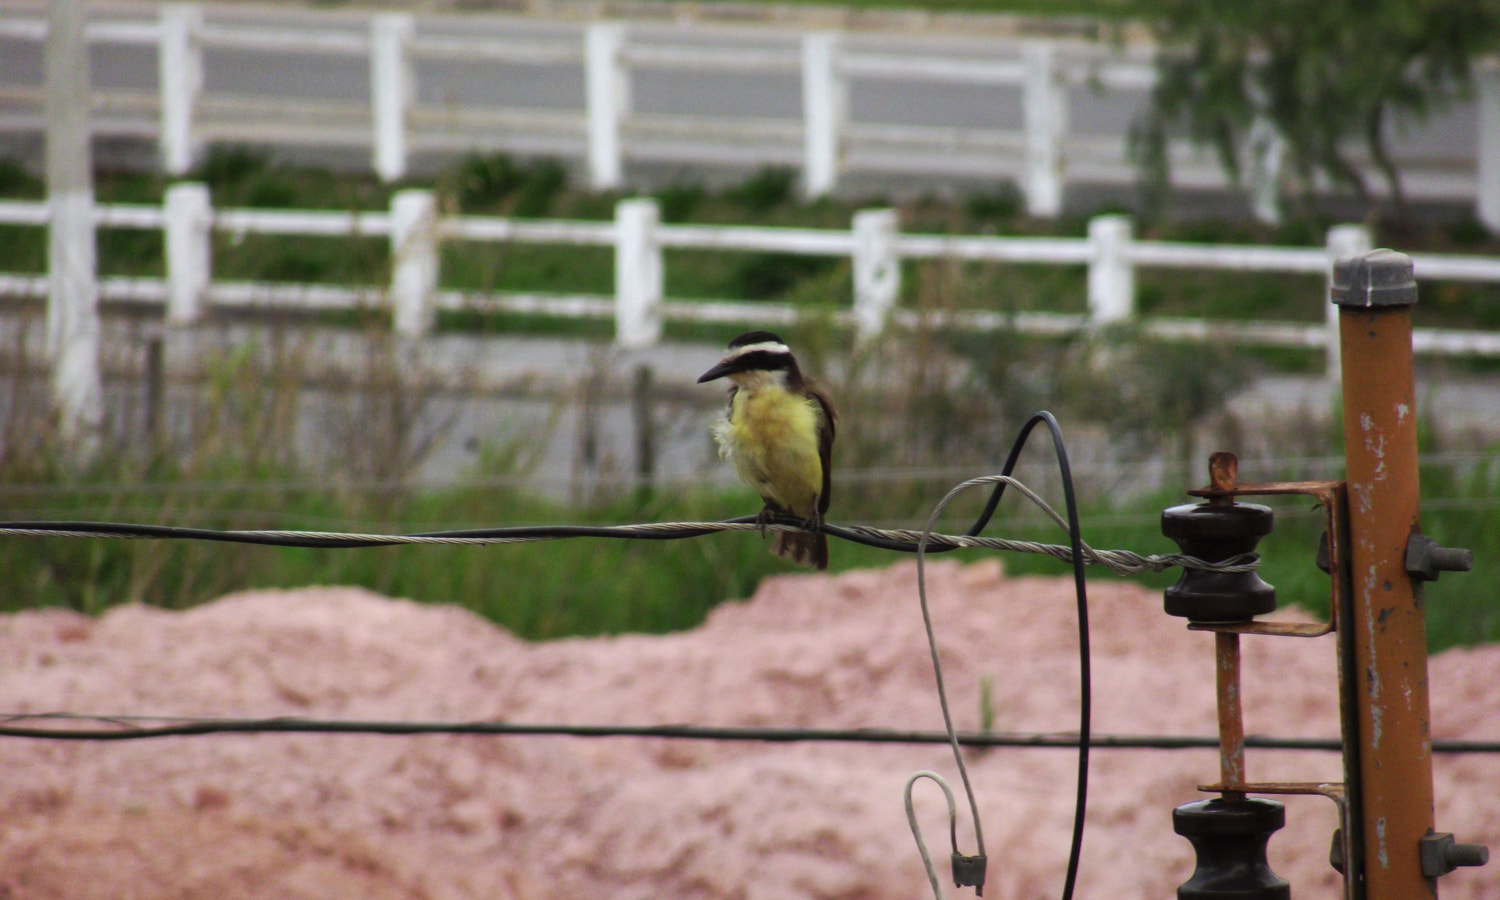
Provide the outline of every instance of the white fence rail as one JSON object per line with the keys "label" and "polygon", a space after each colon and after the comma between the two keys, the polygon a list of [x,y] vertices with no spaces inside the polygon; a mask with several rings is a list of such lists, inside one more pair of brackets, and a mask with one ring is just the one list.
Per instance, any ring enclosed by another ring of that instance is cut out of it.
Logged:
{"label": "white fence rail", "polygon": [[[799,311],[789,304],[736,301],[672,301],[664,296],[665,249],[688,248],[848,257],[853,267],[853,305],[835,316],[865,341],[893,323],[913,325],[918,314],[898,307],[903,260],[942,258],[1085,267],[1087,272],[1084,312],[1039,311],[1015,314],[975,310],[948,312],[946,325],[977,329],[1014,328],[1025,333],[1066,334],[1137,319],[1143,331],[1166,338],[1325,349],[1336,373],[1337,323],[1273,322],[1137,317],[1134,274],[1142,266],[1313,274],[1329,272],[1334,258],[1370,250],[1370,236],[1360,225],[1331,228],[1324,248],[1207,245],[1135,240],[1128,216],[1095,217],[1084,239],[901,234],[894,209],[857,212],[850,230],[662,224],[653,199],[621,201],[614,222],[570,221],[441,216],[431,191],[409,190],[395,193],[389,212],[342,212],[212,208],[206,186],[183,182],[168,189],[163,206],[111,205],[95,207],[94,227],[164,230],[167,278],[106,278],[98,280],[100,298],[162,304],[166,323],[183,327],[202,320],[211,307],[313,309],[388,308],[395,332],[415,339],[429,333],[439,310],[501,311],[569,317],[613,318],[617,343],[630,348],[656,343],[665,320],[777,325],[795,321]],[[384,288],[315,284],[225,282],[212,278],[212,237],[213,232],[387,237],[391,247],[391,278]],[[442,289],[439,247],[445,239],[613,247],[615,258],[614,296],[480,293]],[[1500,282],[1500,257],[1415,255],[1417,278]],[[1500,355],[1500,333],[1418,329],[1414,341],[1420,354]],[[0,225],[45,226],[53,221],[45,202],[0,202]],[[47,297],[47,277],[0,273],[0,298]]]}
{"label": "white fence rail", "polygon": [[[372,169],[387,181],[402,178],[414,152],[483,149],[560,155],[584,160],[593,188],[621,187],[627,160],[800,166],[808,196],[827,194],[852,170],[1011,179],[1022,188],[1032,214],[1056,215],[1070,182],[1131,183],[1138,176],[1127,156],[1125,135],[1077,132],[1070,124],[1069,103],[1088,90],[1124,104],[1138,103],[1155,78],[1149,61],[1103,47],[1060,41],[994,40],[969,59],[943,50],[889,52],[835,32],[734,31],[732,37],[754,36],[753,47],[724,41],[725,30],[682,28],[649,42],[619,22],[597,22],[552,33],[514,36],[403,13],[333,14],[286,13],[292,25],[268,26],[225,18],[226,7],[167,2],[153,18],[96,17],[87,30],[92,42],[155,47],[158,91],[97,89],[95,131],[156,139],[168,174],[187,174],[204,145],[215,142],[370,148]],[[1413,197],[1474,201],[1481,221],[1500,232],[1500,65],[1478,68],[1477,141],[1474,147],[1446,147],[1400,160]],[[631,87],[635,72],[782,74],[784,84],[800,83],[800,113],[788,118],[639,111]],[[367,60],[368,86],[341,100],[207,90],[204,54],[217,51],[278,55],[313,54]],[[850,92],[918,81],[957,87],[979,85],[1014,94],[1021,113],[1012,127],[891,124],[857,119]],[[575,67],[582,84],[582,105],[555,108],[483,105],[424,95],[420,78],[429,64],[486,63],[539,67]],[[41,131],[42,84],[0,84],[0,131]],[[1177,183],[1194,187],[1224,187],[1224,177],[1212,155],[1197,153],[1184,144],[1173,148]],[[0,39],[39,42],[46,36],[46,18],[19,4],[0,19]],[[511,21],[492,15],[462,20],[490,24]]]}

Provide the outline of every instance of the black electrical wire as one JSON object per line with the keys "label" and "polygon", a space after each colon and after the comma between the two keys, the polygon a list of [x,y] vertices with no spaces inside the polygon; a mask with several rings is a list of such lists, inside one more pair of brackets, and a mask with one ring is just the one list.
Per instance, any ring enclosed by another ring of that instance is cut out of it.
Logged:
{"label": "black electrical wire", "polygon": [[[248,718],[155,716],[57,713],[0,715],[0,738],[95,742],[113,742],[227,734],[353,734],[399,736],[420,735],[472,735],[598,738],[646,738],[709,741],[783,743],[946,744],[951,740],[946,732],[901,730],[880,728],[822,729],[733,726],[526,723],[493,721],[444,721],[311,719],[295,717]],[[1178,750],[1219,749],[1219,737],[1208,735],[1090,735],[1089,746],[1096,749]],[[1021,733],[957,732],[959,744],[974,748],[1073,749],[1080,745],[1076,733]],[[1340,739],[1246,735],[1246,746],[1255,749],[1338,752],[1344,748]],[[1500,741],[1435,739],[1431,750],[1438,754],[1500,754]],[[18,723],[64,723],[57,726]]]}
{"label": "black electrical wire", "polygon": [[[233,531],[191,527],[85,521],[0,521],[0,530],[66,534],[89,534],[127,538],[199,540],[301,548],[351,548],[401,545],[400,537],[504,540],[551,539],[583,537],[670,540],[691,538],[716,533],[715,528],[690,526],[627,532],[608,526],[553,525],[500,527],[427,532],[410,535],[394,535],[389,543],[367,537],[356,539],[325,536],[317,533]],[[917,543],[883,537],[864,530],[824,523],[821,528],[826,534],[853,543],[896,552],[917,553]],[[962,533],[965,537],[979,536],[995,514],[1006,485],[998,484],[977,519]],[[1003,474],[1010,476],[1026,436],[1036,420],[1025,426],[1007,461]],[[776,516],[768,523],[801,528],[804,520],[790,516]],[[723,519],[720,524],[762,524],[758,515]],[[962,549],[956,546],[928,545],[923,552],[930,554]],[[1061,437],[1050,413],[1039,413],[1049,419],[1055,437]],[[1080,545],[1072,547],[1076,559]]]}
{"label": "black electrical wire", "polygon": [[[699,527],[658,528],[626,532],[614,526],[556,525],[515,526],[439,531],[388,536],[392,539],[384,542],[378,536],[336,537],[314,532],[264,532],[161,525],[77,520],[0,521],[0,531],[66,535],[74,534],[143,539],[194,540],[285,547],[328,549],[400,546],[406,537],[464,540],[537,540],[575,538],[606,538],[667,541],[705,536],[721,531],[707,525]],[[826,534],[853,543],[896,552],[916,553],[917,543],[882,537],[865,530],[824,523],[821,528]],[[988,522],[993,512],[987,509],[963,536],[976,537]],[[781,515],[772,518],[766,523],[801,528],[805,519]],[[744,516],[725,519],[713,524],[761,525],[759,516]],[[962,549],[955,546],[933,545],[926,549],[927,554]],[[991,505],[997,502],[1004,485],[991,496]]]}
{"label": "black electrical wire", "polygon": [[[1089,752],[1091,741],[1091,666],[1085,568],[1080,520],[1070,464],[1058,422],[1050,412],[1042,411],[1032,416],[1024,425],[1013,444],[1001,473],[1008,477],[1013,471],[1028,438],[1037,425],[1045,423],[1050,433],[1064,497],[1072,559],[1077,612],[1080,694],[1078,740],[1078,757],[1073,828],[1062,900],[1072,900],[1080,861],[1087,803]],[[1001,481],[997,486],[975,526],[981,528],[992,516],[1006,485]]]}
{"label": "black electrical wire", "polygon": [[[647,540],[675,540],[731,531],[806,530],[806,521],[778,515],[768,524],[749,516],[713,522],[676,522],[589,526],[557,525],[489,528],[407,534],[367,534],[329,531],[233,530],[66,520],[0,522],[0,537],[48,537],[199,540],[301,548],[345,549],[427,545],[503,545],[582,537]],[[880,529],[868,526],[819,526],[828,535],[877,548],[918,553],[964,549],[1043,554],[1064,562],[1073,560],[1074,547],[983,535],[934,533],[930,522],[924,531]],[[1258,557],[1252,552],[1213,562],[1178,553],[1144,555],[1126,550],[1099,550],[1082,544],[1085,563],[1103,566],[1119,576],[1162,571],[1172,567],[1225,573],[1252,571],[1259,567]],[[1009,483],[1064,528],[1067,521],[1022,483],[1009,476],[982,476],[964,483],[958,490],[982,484]]]}
{"label": "black electrical wire", "polygon": [[[404,537],[465,539],[534,540],[580,537],[672,540],[703,536],[717,531],[709,527],[686,527],[625,533],[610,526],[557,525],[504,527],[428,532],[406,535],[390,535],[391,540],[381,540],[376,536],[332,537],[315,532],[276,532],[236,531],[189,527],[88,521],[46,521],[0,522],[0,530],[64,534],[83,534],[127,538],[196,540],[298,548],[352,548],[400,546]],[[730,524],[756,523],[756,516],[746,516],[723,521]],[[849,539],[860,542],[863,537],[851,531]],[[801,524],[800,520],[788,519],[777,524]]]}

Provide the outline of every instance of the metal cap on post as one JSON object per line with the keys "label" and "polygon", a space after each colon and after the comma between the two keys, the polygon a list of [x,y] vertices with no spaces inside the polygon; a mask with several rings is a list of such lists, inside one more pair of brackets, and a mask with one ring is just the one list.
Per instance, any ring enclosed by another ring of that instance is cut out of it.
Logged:
{"label": "metal cap on post", "polygon": [[1405,254],[1387,249],[1378,249],[1366,254],[1339,259],[1335,263],[1331,294],[1333,303],[1341,307],[1390,307],[1415,305],[1417,298],[1417,290],[1412,259]]}

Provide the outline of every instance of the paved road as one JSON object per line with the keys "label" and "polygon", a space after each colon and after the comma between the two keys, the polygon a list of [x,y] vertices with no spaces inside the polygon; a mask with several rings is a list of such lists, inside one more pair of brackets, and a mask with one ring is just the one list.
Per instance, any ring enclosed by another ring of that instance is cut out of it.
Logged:
{"label": "paved road", "polygon": [[[637,112],[734,118],[799,118],[801,109],[800,79],[796,71],[739,74],[639,68],[633,72],[632,101]],[[1017,129],[1022,125],[1020,88],[930,83],[861,76],[850,87],[850,115],[853,122],[916,126]],[[362,101],[368,99],[369,77],[364,59],[297,52],[269,53],[210,46],[205,57],[205,88],[212,94]],[[550,110],[582,110],[584,81],[578,65],[526,65],[422,59],[418,66],[419,101],[425,104],[492,105]],[[854,33],[845,40],[851,50],[985,60],[1016,58],[1019,45],[1010,38]],[[690,43],[731,48],[758,47],[796,51],[798,33],[787,28],[672,26],[654,22],[632,25],[632,41],[645,46]],[[484,15],[422,18],[418,30],[423,36],[490,35],[510,40],[581,42],[582,23]],[[1395,129],[1399,153],[1471,161],[1477,133],[1472,105],[1463,105],[1422,125]],[[1123,135],[1147,101],[1143,91],[1116,91],[1106,95],[1083,87],[1070,92],[1069,129],[1074,135]],[[151,47],[112,44],[95,46],[92,63],[96,85],[150,91],[157,79],[155,52]],[[40,84],[42,70],[39,43],[0,37],[0,84]],[[305,11],[215,7],[209,22],[281,27],[309,17]],[[337,23],[352,33],[363,33],[367,19],[353,14],[316,16],[316,21]]]}

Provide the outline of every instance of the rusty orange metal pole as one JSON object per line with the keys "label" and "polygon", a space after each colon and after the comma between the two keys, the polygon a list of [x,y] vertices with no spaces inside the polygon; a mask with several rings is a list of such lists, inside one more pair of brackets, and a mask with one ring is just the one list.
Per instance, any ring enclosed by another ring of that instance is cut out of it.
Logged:
{"label": "rusty orange metal pole", "polygon": [[1435,828],[1426,639],[1422,589],[1405,570],[1405,552],[1419,525],[1419,479],[1411,314],[1417,293],[1410,257],[1386,249],[1337,262],[1331,295],[1339,311],[1348,494],[1353,621],[1338,624],[1353,631],[1354,664],[1348,673],[1358,690],[1358,770],[1366,896],[1371,900],[1418,900],[1437,897],[1436,881],[1423,876],[1419,842]]}
{"label": "rusty orange metal pole", "polygon": [[1216,678],[1220,741],[1220,777],[1225,800],[1243,800],[1247,778],[1245,770],[1245,743],[1241,695],[1240,664],[1241,660],[1239,635],[1232,632],[1217,632],[1216,637]]}

